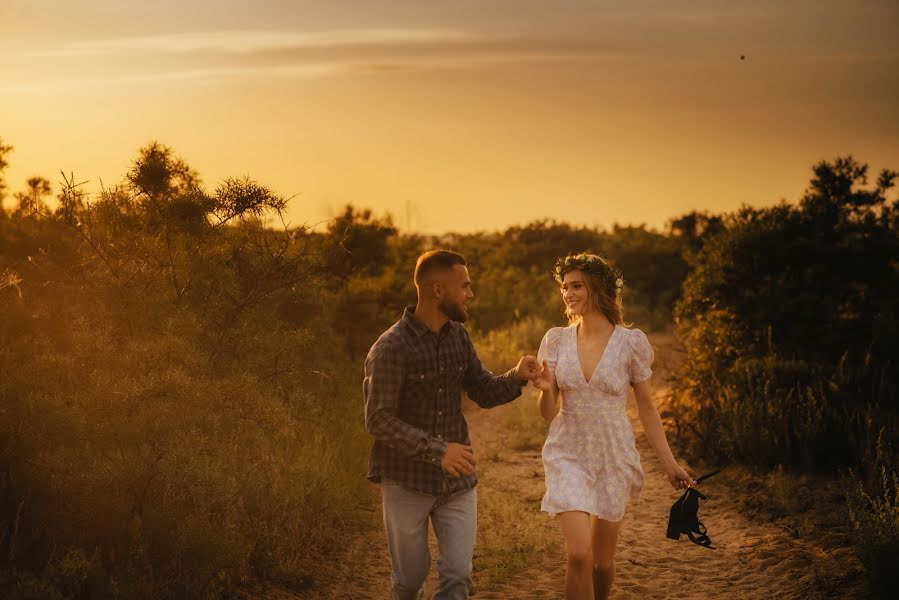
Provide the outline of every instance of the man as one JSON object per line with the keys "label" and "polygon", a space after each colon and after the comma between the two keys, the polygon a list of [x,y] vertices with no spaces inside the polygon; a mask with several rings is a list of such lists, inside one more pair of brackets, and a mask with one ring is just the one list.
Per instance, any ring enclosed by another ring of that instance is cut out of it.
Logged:
{"label": "man", "polygon": [[392,568],[392,599],[415,600],[423,596],[423,587],[431,562],[428,546],[428,522],[432,523],[439,545],[437,600],[467,599],[476,527],[476,461],[461,408],[461,391],[465,391],[472,400],[485,409],[517,399],[523,386],[541,371],[535,357],[524,356],[515,368],[497,377],[481,365],[464,324],[468,317],[467,304],[474,296],[465,258],[458,254],[443,250],[426,252],[417,259],[414,276],[418,296],[417,305],[406,309],[402,318],[382,335],[371,348],[365,362],[364,387],[366,427],[375,439],[370,458],[368,479],[382,484],[383,511]]}

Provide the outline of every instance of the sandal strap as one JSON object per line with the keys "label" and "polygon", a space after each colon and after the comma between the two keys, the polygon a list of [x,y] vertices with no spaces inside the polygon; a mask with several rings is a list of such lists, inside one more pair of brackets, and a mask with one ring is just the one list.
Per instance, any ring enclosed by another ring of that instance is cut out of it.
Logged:
{"label": "sandal strap", "polygon": [[717,469],[700,477],[696,480],[696,484],[697,484],[701,483],[707,479],[712,477],[717,474],[720,473],[720,469]]}
{"label": "sandal strap", "polygon": [[712,542],[708,535],[703,534],[696,537],[692,532],[688,532],[688,536],[691,542],[697,545],[707,548],[715,550],[716,548],[712,546]]}

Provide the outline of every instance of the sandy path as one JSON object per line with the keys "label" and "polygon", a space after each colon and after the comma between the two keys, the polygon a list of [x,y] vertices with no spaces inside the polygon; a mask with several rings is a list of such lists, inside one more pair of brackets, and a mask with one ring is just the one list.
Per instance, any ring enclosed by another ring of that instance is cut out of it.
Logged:
{"label": "sandy path", "polygon": [[[636,433],[646,479],[641,495],[630,503],[619,538],[617,558],[618,572],[612,596],[617,599],[674,598],[731,598],[764,599],[777,598],[862,597],[862,582],[844,575],[854,562],[850,549],[831,544],[826,536],[796,538],[782,527],[772,523],[750,523],[740,510],[741,500],[730,488],[736,480],[726,473],[701,485],[710,500],[700,507],[700,516],[718,550],[703,549],[684,539],[677,542],[664,537],[669,508],[678,495],[669,484],[643,433],[631,398],[628,411]],[[535,509],[529,517],[542,523],[547,540],[546,550],[529,556],[527,566],[483,586],[477,578],[474,598],[505,600],[561,599],[564,579],[563,542],[556,522],[537,510],[544,490],[542,462],[538,451],[509,452],[509,432],[504,420],[506,412],[515,408],[508,406],[490,410],[471,409],[468,415],[474,445],[481,458],[479,493],[482,503],[487,494],[513,491],[524,496]],[[346,600],[388,599],[390,575],[386,545],[382,527],[362,536],[347,550],[345,561],[333,578],[338,582],[329,590],[319,590],[309,597]],[[661,373],[673,357],[664,346],[671,341],[661,336],[653,339]],[[426,597],[431,598],[436,584],[433,566]],[[529,392],[521,401],[532,403],[534,396]],[[490,552],[490,548],[477,547],[476,553]],[[827,589],[827,581],[839,582]]]}
{"label": "sandy path", "polygon": [[[791,537],[781,528],[771,524],[750,524],[739,511],[736,502],[726,499],[730,491],[712,479],[702,485],[702,489],[709,497],[709,501],[700,506],[700,518],[706,526],[717,550],[710,550],[693,545],[683,537],[679,542],[667,539],[665,533],[669,508],[679,495],[670,486],[644,437],[638,421],[633,421],[647,481],[640,496],[630,504],[619,537],[617,557],[618,572],[612,597],[623,599],[664,598],[803,598],[821,597],[822,591],[816,591],[816,578],[823,572],[841,568],[838,562],[840,555],[832,556],[815,545]],[[564,576],[563,539],[552,522],[550,548],[535,566],[512,576],[494,588],[478,593],[475,597],[486,599],[560,599]],[[538,457],[524,456],[520,467],[525,470],[542,469]],[[511,469],[493,469],[490,474],[496,478],[519,478]],[[542,480],[528,483],[543,491]],[[488,487],[502,484],[494,481],[487,484],[483,493],[489,493]],[[848,597],[844,588],[833,597]],[[543,514],[533,518],[546,518]]]}

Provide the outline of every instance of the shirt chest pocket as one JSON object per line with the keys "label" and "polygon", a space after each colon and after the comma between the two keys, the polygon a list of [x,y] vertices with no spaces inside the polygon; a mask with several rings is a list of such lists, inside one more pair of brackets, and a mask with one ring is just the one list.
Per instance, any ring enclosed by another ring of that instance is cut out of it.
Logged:
{"label": "shirt chest pocket", "polygon": [[405,391],[404,395],[415,401],[423,400],[427,396],[434,391],[436,380],[433,374],[425,371],[413,371],[406,374],[405,385]]}
{"label": "shirt chest pocket", "polygon": [[447,386],[451,389],[459,389],[464,375],[464,364],[458,360],[448,360],[444,368],[444,379]]}
{"label": "shirt chest pocket", "polygon": [[401,402],[401,410],[402,418],[417,427],[424,427],[428,415],[432,411],[435,404],[436,386],[436,379],[432,373],[418,370],[413,370],[405,374],[404,387]]}

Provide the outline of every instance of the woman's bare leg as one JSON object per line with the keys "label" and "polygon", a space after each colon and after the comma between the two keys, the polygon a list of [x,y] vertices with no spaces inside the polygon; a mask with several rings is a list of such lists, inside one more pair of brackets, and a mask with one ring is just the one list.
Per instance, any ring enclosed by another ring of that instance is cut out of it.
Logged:
{"label": "woman's bare leg", "polygon": [[594,600],[608,600],[611,590],[615,572],[614,558],[617,540],[620,529],[621,522],[611,522],[593,517],[592,522],[592,557]]}
{"label": "woman's bare leg", "polygon": [[565,600],[594,600],[592,569],[593,564],[590,515],[583,512],[573,511],[558,514],[563,534],[565,539],[567,559],[565,585]]}

